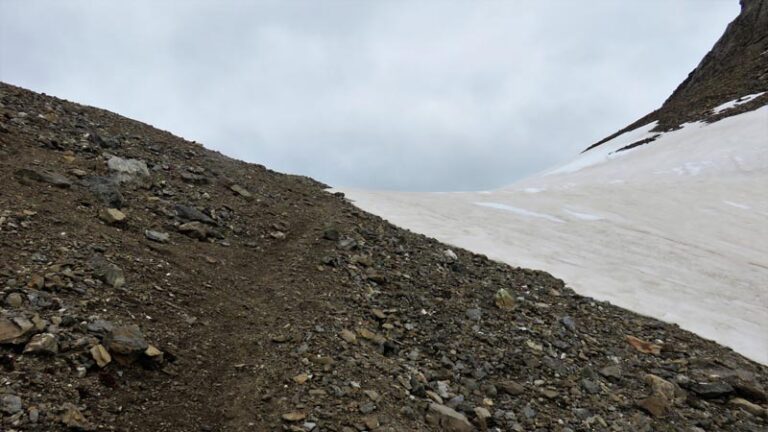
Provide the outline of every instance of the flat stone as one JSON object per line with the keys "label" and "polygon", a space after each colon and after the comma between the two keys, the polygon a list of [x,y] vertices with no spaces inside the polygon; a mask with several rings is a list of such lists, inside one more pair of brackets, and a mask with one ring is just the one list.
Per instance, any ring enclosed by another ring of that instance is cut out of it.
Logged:
{"label": "flat stone", "polygon": [[170,237],[168,233],[152,230],[145,230],[144,234],[147,239],[157,242],[161,243],[165,243],[169,241]]}
{"label": "flat stone", "polygon": [[75,430],[90,431],[94,429],[93,427],[75,405],[70,403],[66,403],[63,405],[64,413],[61,418],[61,422],[68,427]]}
{"label": "flat stone", "polygon": [[90,350],[91,355],[94,360],[97,363],[98,367],[102,368],[109,364],[112,360],[111,356],[107,350],[103,345],[100,344],[93,346]]}
{"label": "flat stone", "polygon": [[356,343],[357,338],[354,332],[350,331],[351,330],[343,329],[339,334],[340,337],[345,341],[352,344]]}
{"label": "flat stone", "polygon": [[18,317],[13,319],[0,318],[0,344],[18,344],[25,343],[29,338],[29,333],[34,330],[35,326],[27,319],[22,317]]}
{"label": "flat stone", "polygon": [[113,155],[107,162],[108,167],[113,173],[115,180],[119,183],[124,183],[138,181],[142,181],[150,176],[150,173],[146,163],[144,161],[136,159],[124,159]]}
{"label": "flat stone", "polygon": [[446,406],[435,403],[430,403],[426,417],[426,421],[431,425],[440,428],[439,430],[446,432],[470,432],[474,429],[472,425],[464,415]]}
{"label": "flat stone", "polygon": [[61,174],[44,170],[24,168],[26,169],[19,169],[14,173],[18,178],[30,180],[38,182],[50,184],[56,187],[63,188],[68,188],[72,186],[72,182],[65,176]]}
{"label": "flat stone", "polygon": [[638,406],[650,414],[655,417],[661,417],[665,415],[672,405],[671,401],[662,396],[658,394],[654,394],[638,402]]}
{"label": "flat stone", "polygon": [[243,187],[237,184],[234,184],[230,186],[230,190],[231,190],[241,196],[247,198],[249,198],[253,195]]}
{"label": "flat stone", "polygon": [[186,205],[179,204],[174,206],[174,210],[179,218],[184,220],[202,222],[211,225],[216,225],[216,222],[206,214],[194,207]]}
{"label": "flat stone", "polygon": [[498,386],[503,392],[513,396],[516,396],[524,393],[525,389],[523,385],[518,383],[514,381],[506,381],[499,384]]}
{"label": "flat stone", "polygon": [[103,221],[108,224],[118,224],[124,222],[126,219],[126,215],[121,211],[117,209],[113,208],[108,208],[102,210],[99,214],[99,218]]}
{"label": "flat stone", "polygon": [[731,394],[734,392],[734,388],[729,384],[725,382],[711,382],[713,383],[705,382],[694,382],[689,385],[689,389],[703,399],[711,399],[723,397]]}

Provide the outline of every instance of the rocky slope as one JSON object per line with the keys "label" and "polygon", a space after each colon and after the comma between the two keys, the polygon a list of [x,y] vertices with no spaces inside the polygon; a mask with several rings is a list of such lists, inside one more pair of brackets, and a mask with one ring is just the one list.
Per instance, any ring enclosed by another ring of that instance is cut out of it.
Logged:
{"label": "rocky slope", "polygon": [[2,430],[233,431],[444,431],[507,430],[758,431],[766,429],[767,369],[714,343],[667,324],[574,293],[559,280],[539,271],[510,267],[393,226],[356,208],[312,179],[275,173],[261,166],[236,161],[152,127],[103,111],[3,84],[0,88],[0,405]]}
{"label": "rocky slope", "polygon": [[[650,113],[621,130],[590,146],[585,151],[607,142],[624,133],[654,121],[659,121],[655,129],[660,132],[678,128],[683,123],[703,120],[713,121],[752,110],[768,103],[768,70],[768,0],[740,0],[741,12],[729,25],[722,36],[700,63],[678,87],[659,109]],[[724,103],[746,95],[763,93],[761,96],[722,112],[712,112],[715,108]]]}

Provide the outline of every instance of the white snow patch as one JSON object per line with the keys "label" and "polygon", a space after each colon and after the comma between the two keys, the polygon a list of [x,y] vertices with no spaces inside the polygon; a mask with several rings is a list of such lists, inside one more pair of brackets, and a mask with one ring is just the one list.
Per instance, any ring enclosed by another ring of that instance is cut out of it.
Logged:
{"label": "white snow patch", "polygon": [[741,209],[745,210],[749,210],[752,208],[748,205],[742,204],[726,200],[724,200],[723,203]]}
{"label": "white snow patch", "polygon": [[502,210],[520,215],[525,216],[544,219],[559,223],[565,223],[562,219],[546,214],[534,212],[521,208],[511,206],[504,204],[492,202],[476,202],[473,204],[480,206],[492,208]]}
{"label": "white snow patch", "polygon": [[761,92],[741,97],[722,104],[716,107],[712,110],[714,114],[718,114],[726,110],[731,109],[739,105],[749,102],[754,99],[761,96],[767,92]]}

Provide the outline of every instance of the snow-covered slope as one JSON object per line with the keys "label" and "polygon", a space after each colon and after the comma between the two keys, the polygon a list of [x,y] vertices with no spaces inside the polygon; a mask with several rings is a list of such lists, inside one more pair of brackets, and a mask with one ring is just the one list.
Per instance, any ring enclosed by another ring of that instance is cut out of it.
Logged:
{"label": "snow-covered slope", "polygon": [[[673,323],[730,347],[755,360],[768,364],[768,105],[757,110],[729,117],[711,124],[692,122],[673,132],[651,132],[655,124],[649,124],[623,134],[583,154],[570,163],[499,190],[467,193],[414,193],[343,190],[360,208],[378,214],[401,226],[514,265],[546,270],[561,278],[580,293]],[[641,145],[622,151],[618,149],[659,134],[651,145]]]}

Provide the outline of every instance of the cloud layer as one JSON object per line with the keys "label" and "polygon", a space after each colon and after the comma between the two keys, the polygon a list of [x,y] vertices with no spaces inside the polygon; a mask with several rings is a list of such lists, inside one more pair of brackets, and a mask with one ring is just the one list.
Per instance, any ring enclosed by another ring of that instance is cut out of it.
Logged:
{"label": "cloud layer", "polygon": [[195,140],[226,154],[284,171],[309,175],[336,186],[410,190],[466,190],[496,188],[569,159],[588,145],[659,106],[705,54],[739,11],[737,1],[665,0],[619,1],[441,1],[437,2],[281,1],[199,1],[179,2],[11,1],[0,2],[0,80],[117,112]]}

